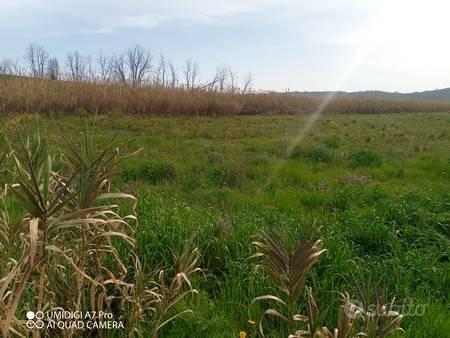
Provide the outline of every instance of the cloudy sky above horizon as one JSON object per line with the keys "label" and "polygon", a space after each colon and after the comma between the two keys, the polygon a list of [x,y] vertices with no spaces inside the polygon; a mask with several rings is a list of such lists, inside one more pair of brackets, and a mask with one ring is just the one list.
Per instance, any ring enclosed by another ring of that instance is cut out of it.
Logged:
{"label": "cloudy sky above horizon", "polygon": [[279,90],[383,90],[407,92],[450,87],[450,45],[448,41],[450,4],[443,0],[414,1],[326,0],[307,1],[269,0],[233,0],[220,2],[203,0],[186,1],[176,0],[161,1],[129,0],[0,0],[0,35],[2,39],[0,58],[21,58],[28,44],[35,42],[45,47],[51,55],[58,57],[63,65],[66,53],[76,50],[94,57],[101,51],[110,55],[135,44],[149,48],[155,57],[162,53],[175,64],[180,71],[186,59],[191,58],[199,64],[200,78],[206,81],[218,65],[228,64],[240,74],[252,72],[256,88]]}

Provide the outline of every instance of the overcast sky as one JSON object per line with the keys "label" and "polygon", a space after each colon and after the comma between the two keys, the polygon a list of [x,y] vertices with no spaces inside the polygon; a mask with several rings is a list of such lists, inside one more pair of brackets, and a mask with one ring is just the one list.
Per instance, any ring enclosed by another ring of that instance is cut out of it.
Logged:
{"label": "overcast sky", "polygon": [[229,1],[203,0],[168,0],[164,1],[136,0],[0,0],[0,59],[21,57],[27,45],[34,42],[46,47],[49,52],[63,61],[67,52],[77,50],[95,57],[101,50],[105,53],[118,52],[137,43],[150,49],[155,56],[162,52],[180,68],[189,56],[199,64],[201,78],[205,80],[220,64],[228,64],[241,74],[251,72],[255,79],[255,88],[281,90],[363,90],[374,89],[396,91],[411,91],[450,87],[450,2],[437,0],[418,1],[412,0],[330,0],[292,1],[284,0],[233,0]]}

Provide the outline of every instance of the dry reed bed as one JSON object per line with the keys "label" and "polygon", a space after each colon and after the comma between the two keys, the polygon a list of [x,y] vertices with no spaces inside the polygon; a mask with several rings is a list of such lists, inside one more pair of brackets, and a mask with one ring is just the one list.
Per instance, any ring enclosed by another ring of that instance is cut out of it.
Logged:
{"label": "dry reed bed", "polygon": [[[74,113],[82,111],[105,113],[117,110],[124,113],[160,116],[225,116],[259,114],[310,114],[317,110],[322,99],[311,97],[286,95],[274,93],[270,94],[254,93],[249,94],[223,93],[198,89],[188,90],[181,88],[172,88],[151,86],[135,87],[113,84],[85,82],[56,81],[26,78],[0,77],[0,114],[11,114],[24,112],[37,113],[59,112]],[[324,111],[330,113],[357,113],[366,114],[408,112],[435,112],[450,111],[450,102],[429,101],[374,99],[339,97],[332,100]]]}

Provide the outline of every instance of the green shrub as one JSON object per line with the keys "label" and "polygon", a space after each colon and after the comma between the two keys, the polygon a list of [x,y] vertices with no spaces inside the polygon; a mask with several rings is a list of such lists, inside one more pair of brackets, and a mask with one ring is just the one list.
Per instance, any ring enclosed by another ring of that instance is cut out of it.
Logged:
{"label": "green shrub", "polygon": [[138,164],[134,161],[129,161],[126,166],[122,169],[121,174],[121,178],[125,181],[131,181],[139,179],[140,175],[139,171],[139,164]]}
{"label": "green shrub", "polygon": [[234,188],[238,187],[241,183],[243,178],[243,173],[238,166],[231,162],[232,163],[226,164],[217,164],[206,169],[206,176],[213,185],[220,187],[227,187]]}
{"label": "green shrub", "polygon": [[341,214],[341,221],[345,227],[344,231],[349,242],[354,245],[354,246],[360,255],[376,256],[392,254],[400,244],[394,232],[393,228],[386,224],[385,220],[372,210],[371,212],[366,213],[351,211]]}
{"label": "green shrub", "polygon": [[349,160],[352,167],[378,167],[381,165],[382,161],[381,157],[375,152],[369,149],[362,149],[354,152],[350,154]]}
{"label": "green shrub", "polygon": [[176,177],[176,170],[174,165],[168,161],[153,157],[145,162],[137,163],[133,163],[126,168],[122,172],[122,177],[125,181],[141,179],[153,184],[157,184],[174,178]]}
{"label": "green shrub", "polygon": [[210,183],[214,186],[221,187],[237,188],[241,185],[245,175],[246,169],[246,164],[241,160],[233,158],[227,158],[221,153],[213,152],[208,154],[207,165],[205,172],[205,176]]}
{"label": "green shrub", "polygon": [[337,149],[339,146],[341,142],[340,138],[339,138],[335,136],[331,136],[331,137],[326,138],[323,140],[323,144],[326,146],[331,149]]}
{"label": "green shrub", "polygon": [[146,162],[144,167],[143,174],[144,178],[148,181],[154,183],[158,183],[167,180],[169,180],[176,177],[176,171],[175,166],[171,163],[164,160],[158,159],[154,159]]}
{"label": "green shrub", "polygon": [[297,146],[293,151],[290,156],[291,159],[303,159],[310,162],[315,163],[325,163],[330,164],[333,160],[333,155],[332,151],[328,148],[324,146]]}
{"label": "green shrub", "polygon": [[391,252],[390,242],[392,237],[390,229],[385,225],[381,223],[376,223],[353,229],[353,231],[349,237],[352,242],[356,245],[358,249],[362,254],[371,255],[382,255],[387,254]]}

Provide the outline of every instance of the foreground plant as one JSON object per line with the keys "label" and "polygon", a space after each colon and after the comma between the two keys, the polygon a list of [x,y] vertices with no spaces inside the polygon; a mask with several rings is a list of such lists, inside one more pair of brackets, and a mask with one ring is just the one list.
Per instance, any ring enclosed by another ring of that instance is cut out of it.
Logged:
{"label": "foreground plant", "polygon": [[[104,187],[110,178],[108,169],[116,163],[117,157],[107,147],[97,159],[85,165],[85,172],[80,167],[72,166],[65,172],[56,172],[52,170],[54,159],[50,154],[47,144],[37,137],[33,140],[24,141],[19,134],[20,145],[17,151],[10,147],[15,166],[11,172],[16,182],[8,186],[10,192],[26,213],[17,222],[9,225],[9,232],[17,235],[10,238],[13,244],[22,250],[20,258],[16,261],[12,260],[8,274],[2,280],[0,291],[1,308],[6,314],[2,329],[3,335],[7,336],[13,322],[18,323],[15,314],[25,291],[31,292],[36,300],[34,311],[44,311],[58,307],[69,310],[78,311],[88,308],[92,310],[110,310],[110,301],[107,290],[108,285],[126,276],[126,270],[117,253],[117,248],[111,243],[117,236],[132,247],[135,243],[131,236],[129,217],[121,217],[117,212],[118,204],[96,205],[97,202],[106,198],[134,198],[129,195],[108,193]],[[88,185],[83,185],[83,173],[89,172]],[[92,292],[91,288],[98,288],[101,292]],[[85,203],[86,194],[91,199]],[[107,259],[113,263],[108,266]],[[104,157],[107,161],[101,162]]]}
{"label": "foreground plant", "polygon": [[[367,310],[354,304],[351,300],[348,293],[342,294],[342,304],[339,309],[337,328],[331,330],[326,327],[315,329],[317,317],[319,312],[312,293],[312,288],[307,288],[308,308],[308,314],[305,320],[308,324],[308,330],[298,330],[293,334],[289,335],[289,338],[304,338],[308,337],[323,338],[345,338],[362,336],[372,338],[380,338],[385,337],[396,331],[402,331],[400,324],[403,316],[396,311],[392,311],[395,298],[389,304],[385,304],[384,296],[380,296],[377,300],[375,308],[371,310]],[[363,322],[362,329],[358,330],[361,326],[359,322]]]}
{"label": "foreground plant", "polygon": [[311,268],[318,260],[321,254],[327,250],[321,248],[321,241],[313,239],[315,234],[310,234],[305,240],[299,241],[295,248],[291,252],[286,248],[280,238],[273,232],[267,233],[260,230],[259,240],[252,243],[260,250],[251,258],[261,258],[263,262],[255,267],[264,271],[269,279],[283,295],[283,299],[274,295],[265,295],[257,297],[252,301],[251,305],[259,301],[273,301],[279,306],[280,311],[272,307],[264,311],[259,322],[259,331],[264,337],[263,322],[264,316],[269,316],[276,317],[287,323],[291,333],[294,329],[294,325],[296,321],[304,321],[305,317],[300,315],[295,312],[298,302],[300,296],[303,291],[306,279]]}
{"label": "foreground plant", "polygon": [[[252,243],[259,249],[251,258],[261,258],[263,263],[256,265],[256,268],[263,270],[268,278],[280,292],[281,297],[270,294],[254,298],[250,306],[260,301],[272,301],[275,306],[269,308],[264,311],[259,320],[259,332],[264,338],[264,318],[270,316],[278,319],[287,324],[289,332],[294,332],[288,338],[302,338],[306,337],[325,338],[344,338],[360,336],[375,338],[382,338],[395,331],[400,330],[402,315],[393,310],[394,300],[386,304],[384,294],[378,292],[375,301],[375,308],[370,308],[368,300],[364,303],[368,306],[357,306],[351,301],[348,293],[342,294],[342,304],[339,309],[338,323],[337,328],[331,330],[326,327],[317,328],[317,324],[319,313],[311,288],[306,287],[307,305],[307,315],[295,313],[307,277],[312,267],[318,260],[321,254],[327,250],[321,248],[321,241],[313,239],[317,232],[310,233],[304,240],[299,241],[293,250],[289,251],[278,236],[273,232],[268,233],[261,231],[259,235],[259,240]],[[296,323],[306,323],[306,329],[295,329]],[[357,325],[356,321],[362,322],[364,325]]]}
{"label": "foreground plant", "polygon": [[[198,291],[192,287],[191,277],[201,270],[197,264],[199,253],[196,248],[192,250],[186,248],[181,254],[176,257],[175,275],[167,277],[165,270],[160,270],[158,274],[158,278],[149,282],[143,274],[140,260],[135,256],[135,275],[133,284],[128,284],[122,289],[123,295],[121,304],[122,312],[129,314],[128,322],[130,336],[137,334],[140,337],[150,337],[154,338],[158,337],[161,328],[168,324],[177,318],[188,313],[192,313],[192,309],[175,310],[173,309],[181,304],[189,295],[198,293]],[[146,322],[150,319],[150,323]]]}
{"label": "foreground plant", "polygon": [[[38,137],[24,141],[19,134],[19,147],[10,146],[10,152],[14,167],[9,170],[15,183],[6,185],[5,192],[0,196],[3,200],[0,223],[5,266],[4,276],[0,281],[0,313],[2,317],[2,334],[5,338],[11,334],[23,335],[29,331],[16,316],[17,309],[40,311],[59,309],[70,311],[100,311],[114,313],[121,318],[127,317],[122,313],[117,313],[117,303],[122,303],[121,309],[131,309],[141,318],[146,315],[155,322],[154,337],[162,326],[188,310],[166,320],[169,310],[188,294],[195,293],[187,277],[197,271],[196,249],[187,257],[182,255],[182,263],[169,288],[162,277],[156,282],[142,278],[135,280],[129,274],[123,251],[133,255],[135,243],[133,225],[137,221],[134,214],[121,216],[119,205],[110,201],[125,199],[137,201],[132,195],[111,191],[111,179],[119,162],[124,159],[114,147],[112,142],[98,152],[86,134],[84,147],[77,147],[67,141],[68,150],[59,160],[63,165],[61,169],[54,170],[55,159],[48,145]],[[11,220],[7,199],[16,201],[24,212],[16,221]],[[140,294],[135,290],[142,290],[141,294],[146,295],[142,301],[153,306],[142,306],[142,302],[136,302],[131,295]],[[66,336],[80,334],[74,328],[60,332]],[[135,277],[142,276],[141,265],[135,264]],[[186,283],[189,287],[187,292],[183,287]],[[130,303],[129,307],[122,304]]]}

